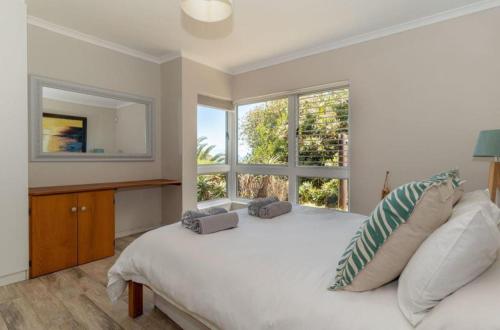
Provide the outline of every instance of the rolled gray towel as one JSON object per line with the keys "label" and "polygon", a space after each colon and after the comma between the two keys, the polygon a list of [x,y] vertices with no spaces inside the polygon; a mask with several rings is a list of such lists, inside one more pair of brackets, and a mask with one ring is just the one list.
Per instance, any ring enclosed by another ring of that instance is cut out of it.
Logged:
{"label": "rolled gray towel", "polygon": [[238,214],[234,212],[228,212],[230,213],[225,213],[207,216],[196,219],[192,222],[195,224],[191,230],[199,234],[209,234],[224,230],[230,229],[238,226],[239,219]]}
{"label": "rolled gray towel", "polygon": [[284,201],[279,201],[263,206],[259,211],[259,217],[261,218],[268,219],[276,217],[290,212],[292,208],[292,204],[290,202]]}
{"label": "rolled gray towel", "polygon": [[213,207],[201,211],[197,210],[196,211],[190,210],[186,211],[183,215],[181,221],[182,225],[188,229],[192,229],[195,220],[199,218],[206,217],[212,215],[227,213],[228,212],[226,209],[219,207]]}
{"label": "rolled gray towel", "polygon": [[269,204],[280,201],[277,197],[273,196],[272,197],[262,198],[256,198],[249,202],[248,207],[248,214],[252,216],[259,216],[259,210],[263,207]]}

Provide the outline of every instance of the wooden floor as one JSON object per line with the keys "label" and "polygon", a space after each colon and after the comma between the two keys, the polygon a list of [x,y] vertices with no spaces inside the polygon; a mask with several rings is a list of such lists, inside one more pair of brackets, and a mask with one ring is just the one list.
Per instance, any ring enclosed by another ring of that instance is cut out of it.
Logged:
{"label": "wooden floor", "polygon": [[144,315],[134,320],[128,317],[127,294],[123,295],[120,301],[114,304],[110,302],[106,292],[107,272],[123,249],[139,235],[134,235],[116,240],[116,255],[112,257],[34,279],[0,287],[0,330],[7,329],[111,329],[180,329],[174,322],[153,306],[153,294],[149,289],[144,288]]}

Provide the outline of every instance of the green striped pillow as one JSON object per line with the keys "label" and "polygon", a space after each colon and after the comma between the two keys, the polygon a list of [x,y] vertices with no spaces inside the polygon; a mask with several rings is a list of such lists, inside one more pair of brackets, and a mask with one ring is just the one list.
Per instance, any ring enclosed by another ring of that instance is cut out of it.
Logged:
{"label": "green striped pillow", "polygon": [[461,199],[464,193],[463,184],[464,186],[465,180],[460,179],[460,174],[458,169],[456,168],[454,169],[450,169],[450,170],[439,173],[431,177],[430,179],[443,179],[450,178],[451,180],[452,185],[454,189],[453,204],[454,206]]}
{"label": "green striped pillow", "polygon": [[464,184],[466,182],[460,178],[459,168],[454,168],[456,169],[451,169],[437,174],[433,176],[430,178],[431,180],[436,179],[444,179],[450,178],[454,189],[458,188]]}
{"label": "green striped pillow", "polygon": [[[373,289],[386,283],[397,277],[418,247],[428,235],[448,219],[451,213],[453,189],[451,181],[448,176],[439,176],[423,181],[412,182],[396,188],[379,203],[370,216],[361,226],[356,233],[339,261],[334,284],[329,288],[335,290],[344,289],[352,291],[363,291]],[[412,225],[399,229],[411,219],[415,220]],[[374,259],[378,259],[376,263],[367,267]],[[391,243],[382,248],[391,237]],[[425,201],[421,202],[427,194]]]}

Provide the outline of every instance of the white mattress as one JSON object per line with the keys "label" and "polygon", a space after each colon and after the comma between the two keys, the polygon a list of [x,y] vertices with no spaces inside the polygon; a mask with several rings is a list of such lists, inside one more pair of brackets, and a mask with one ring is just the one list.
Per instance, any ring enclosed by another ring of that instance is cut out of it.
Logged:
{"label": "white mattress", "polygon": [[338,259],[365,216],[319,209],[294,206],[292,213],[270,220],[264,220],[248,216],[245,210],[239,210],[240,220],[238,228],[209,235],[198,235],[184,228],[178,223],[146,233],[126,248],[109,272],[109,293],[111,298],[116,300],[122,293],[129,279],[149,285],[155,292],[209,326],[224,329],[399,329],[412,329],[398,309],[395,282],[374,291],[365,293],[335,292],[327,290],[333,279]]}
{"label": "white mattress", "polygon": [[[248,216],[245,210],[240,210],[240,224],[238,228],[205,236],[195,234],[185,229],[178,223],[149,232],[132,243],[121,255],[109,273],[109,295],[115,301],[123,292],[129,279],[148,285],[169,304],[211,328],[236,329],[412,329],[399,310],[397,303],[397,283],[393,282],[379,289],[366,293],[332,292],[326,289],[333,279],[337,261],[365,216],[295,206],[293,212],[272,220],[263,220]],[[441,302],[419,325],[418,330],[500,329],[500,299],[500,257],[495,264],[482,275]]]}

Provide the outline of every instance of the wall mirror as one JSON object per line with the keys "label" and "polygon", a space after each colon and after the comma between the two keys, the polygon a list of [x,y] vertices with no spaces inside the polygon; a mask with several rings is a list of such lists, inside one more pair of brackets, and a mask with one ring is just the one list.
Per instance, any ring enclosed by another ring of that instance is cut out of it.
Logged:
{"label": "wall mirror", "polygon": [[122,93],[35,76],[30,76],[30,144],[32,161],[110,161],[153,160],[153,99]]}

